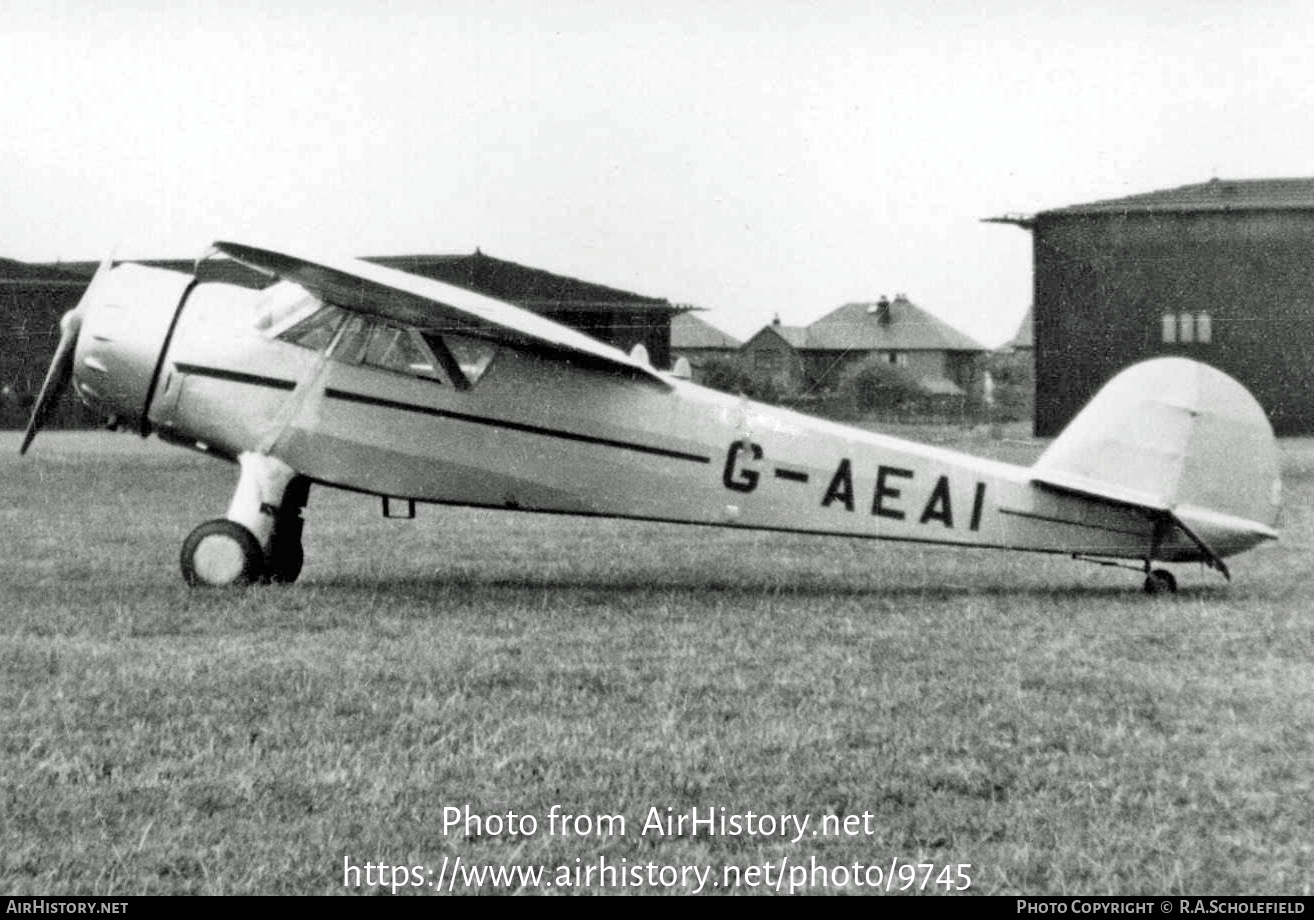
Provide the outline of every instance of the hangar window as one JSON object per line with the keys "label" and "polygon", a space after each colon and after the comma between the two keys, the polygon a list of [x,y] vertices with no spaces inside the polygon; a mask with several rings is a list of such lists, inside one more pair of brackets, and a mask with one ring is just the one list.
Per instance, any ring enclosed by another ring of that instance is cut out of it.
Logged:
{"label": "hangar window", "polygon": [[1161,341],[1166,344],[1208,344],[1212,342],[1212,317],[1208,311],[1199,311],[1195,312],[1165,313],[1161,316]]}

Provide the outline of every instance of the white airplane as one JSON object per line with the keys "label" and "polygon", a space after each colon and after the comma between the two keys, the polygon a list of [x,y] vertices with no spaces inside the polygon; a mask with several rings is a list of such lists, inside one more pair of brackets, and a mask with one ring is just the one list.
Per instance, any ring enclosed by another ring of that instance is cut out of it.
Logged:
{"label": "white airplane", "polygon": [[1281,490],[1276,442],[1265,414],[1244,387],[1213,367],[1181,358],[1158,358],[1134,365],[1112,379],[1031,467],[1012,465],[872,433],[710,390],[528,311],[465,289],[356,260],[310,257],[221,241],[211,250],[282,279],[261,292],[138,264],[102,264],[78,306],[62,318],[62,336],[19,451],[25,452],[69,380],[82,400],[118,425],[238,462],[238,484],[225,516],[198,525],[181,546],[181,569],[188,584],[216,586],[297,579],[302,567],[302,513],[312,483],[379,495],[386,515],[413,516],[416,502],[447,504],[1056,553],[1144,572],[1146,592],[1176,591],[1175,577],[1155,562],[1200,562],[1231,578],[1224,559],[1275,537]]}

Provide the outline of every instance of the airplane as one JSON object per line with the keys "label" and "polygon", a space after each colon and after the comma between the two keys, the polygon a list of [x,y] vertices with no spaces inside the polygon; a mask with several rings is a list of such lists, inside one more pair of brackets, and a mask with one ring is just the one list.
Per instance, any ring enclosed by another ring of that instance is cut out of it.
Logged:
{"label": "airplane", "polygon": [[[197,262],[197,275],[133,263],[102,262],[79,304],[61,319],[61,337],[19,450],[25,453],[67,386],[115,426],[237,462],[239,477],[226,514],[196,526],[182,544],[179,566],[189,586],[295,582],[303,567],[303,515],[312,484],[380,496],[387,516],[414,517],[417,502],[1064,554],[1142,573],[1147,594],[1176,592],[1176,577],[1156,564],[1198,562],[1231,578],[1225,559],[1276,537],[1281,491],[1276,441],[1265,413],[1244,387],[1216,368],[1178,356],[1135,363],[1107,383],[1031,467],[1009,464],[850,427],[696,385],[684,367],[662,372],[639,349],[625,352],[516,306],[462,288],[358,260],[296,253],[221,240]],[[222,255],[278,279],[260,291],[197,278],[202,260]]]}

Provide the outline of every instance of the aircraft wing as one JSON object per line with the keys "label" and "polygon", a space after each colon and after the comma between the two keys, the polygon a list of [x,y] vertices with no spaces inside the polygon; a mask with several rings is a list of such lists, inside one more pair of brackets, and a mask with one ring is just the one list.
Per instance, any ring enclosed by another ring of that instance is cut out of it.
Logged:
{"label": "aircraft wing", "polygon": [[216,250],[256,270],[294,282],[324,300],[344,309],[391,320],[421,329],[463,333],[562,358],[586,366],[669,387],[669,381],[649,365],[584,334],[520,307],[453,285],[351,258],[311,257],[220,240],[213,245]]}

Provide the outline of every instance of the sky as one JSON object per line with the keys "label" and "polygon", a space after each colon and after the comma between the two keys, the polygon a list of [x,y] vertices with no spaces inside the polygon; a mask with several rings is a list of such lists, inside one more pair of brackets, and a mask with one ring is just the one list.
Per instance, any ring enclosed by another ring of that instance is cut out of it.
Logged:
{"label": "sky", "polygon": [[1031,236],[1022,229],[981,220],[1206,181],[1314,175],[1314,68],[1308,53],[1314,7],[1289,2],[879,2],[769,0],[716,2],[322,0],[318,2],[8,2],[0,24],[0,256],[29,261],[194,257],[216,238],[350,255],[483,252],[503,259],[705,309],[708,321],[744,338],[776,316],[802,326],[847,302],[902,294],[991,347],[1012,337],[1031,300]]}

